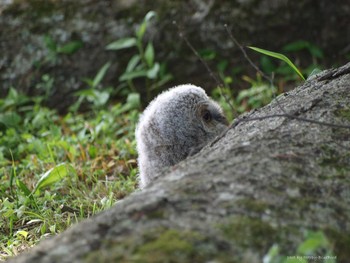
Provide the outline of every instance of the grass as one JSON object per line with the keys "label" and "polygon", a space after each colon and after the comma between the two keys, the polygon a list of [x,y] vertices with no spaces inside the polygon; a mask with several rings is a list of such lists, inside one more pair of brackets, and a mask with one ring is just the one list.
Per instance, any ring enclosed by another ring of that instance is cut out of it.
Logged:
{"label": "grass", "polygon": [[134,134],[135,124],[138,118],[139,111],[135,104],[118,104],[82,114],[75,114],[69,113],[64,116],[60,116],[53,110],[41,106],[37,98],[28,98],[12,89],[6,98],[0,100],[0,235],[0,260],[13,256],[34,245],[47,236],[58,234],[73,224],[81,220],[110,207],[118,200],[135,190],[137,182],[136,156]]}

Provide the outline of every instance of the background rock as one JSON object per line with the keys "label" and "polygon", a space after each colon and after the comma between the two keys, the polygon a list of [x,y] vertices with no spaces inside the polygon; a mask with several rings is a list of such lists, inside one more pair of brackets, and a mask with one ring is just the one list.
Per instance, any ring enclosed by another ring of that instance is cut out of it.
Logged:
{"label": "background rock", "polygon": [[[43,83],[42,76],[46,74],[54,80],[53,87],[47,91],[49,98],[47,102],[50,106],[63,110],[73,102],[72,93],[87,86],[82,82],[82,78],[92,78],[107,61],[111,61],[112,65],[104,81],[104,86],[117,86],[119,77],[131,56],[136,51],[128,50],[115,52],[105,50],[106,45],[115,40],[131,36],[149,10],[154,10],[158,15],[158,19],[149,26],[146,37],[154,42],[157,61],[166,62],[174,78],[171,85],[190,82],[208,88],[216,85],[206,70],[179,35],[178,29],[172,24],[175,20],[195,48],[200,51],[204,49],[214,52],[216,58],[209,63],[215,73],[218,62],[228,60],[228,74],[232,74],[231,70],[240,66],[245,70],[247,64],[242,55],[230,40],[224,27],[226,23],[241,43],[277,51],[281,50],[283,46],[298,40],[305,40],[321,48],[325,53],[323,65],[342,64],[349,60],[350,38],[348,32],[350,5],[348,1],[335,0],[331,2],[324,0],[313,1],[307,0],[293,2],[285,0],[275,1],[266,0],[262,1],[243,0],[229,1],[209,0],[167,1],[81,0],[74,1],[62,0],[24,0],[2,2],[0,21],[0,96],[5,95],[11,86],[28,94],[43,93],[37,87]],[[60,47],[75,40],[81,42],[82,47],[72,54],[57,54],[56,58],[52,58],[52,53],[43,39],[48,36]],[[304,67],[312,63],[312,58],[306,50],[299,63]],[[136,83],[139,92],[144,93],[143,83]]]}

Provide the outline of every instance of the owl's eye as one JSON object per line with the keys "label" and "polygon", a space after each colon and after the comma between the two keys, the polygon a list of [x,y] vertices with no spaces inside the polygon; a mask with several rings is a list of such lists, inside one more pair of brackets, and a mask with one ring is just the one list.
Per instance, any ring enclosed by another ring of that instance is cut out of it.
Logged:
{"label": "owl's eye", "polygon": [[212,120],[212,116],[209,110],[205,110],[203,113],[202,117],[204,121],[208,122]]}

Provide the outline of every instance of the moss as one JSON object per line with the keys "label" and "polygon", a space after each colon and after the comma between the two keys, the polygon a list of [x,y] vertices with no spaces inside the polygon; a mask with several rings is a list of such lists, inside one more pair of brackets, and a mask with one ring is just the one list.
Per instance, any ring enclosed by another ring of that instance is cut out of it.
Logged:
{"label": "moss", "polygon": [[154,211],[147,212],[147,217],[151,219],[159,219],[164,218],[164,211],[160,210],[162,209],[158,209],[156,210],[152,210]]}
{"label": "moss", "polygon": [[222,243],[218,242],[213,238],[209,237],[204,234],[194,231],[187,231],[172,229],[157,228],[149,231],[142,235],[129,237],[120,242],[110,241],[105,241],[98,251],[91,252],[86,258],[85,262],[123,262],[146,263],[150,262],[155,263],[178,263],[203,262],[219,260],[219,262],[229,262],[236,263],[233,259],[233,254],[229,247],[225,247]]}
{"label": "moss", "polygon": [[238,245],[244,248],[252,248],[263,253],[270,247],[277,238],[277,233],[275,229],[271,227],[271,225],[267,223],[262,221],[261,219],[245,217],[246,216],[240,216],[232,219],[227,223],[218,227],[222,230],[224,236],[236,245]]}
{"label": "moss", "polygon": [[173,229],[167,231],[163,233],[156,239],[146,243],[142,246],[138,248],[134,257],[137,261],[142,262],[191,262],[188,260],[195,257],[196,253],[194,244],[199,242],[203,239],[199,234],[191,232],[179,232]]}
{"label": "moss", "polygon": [[246,210],[244,211],[249,211],[254,212],[260,214],[264,213],[268,208],[268,205],[264,202],[260,200],[257,200],[245,198],[237,201],[236,204],[237,206],[241,206]]}
{"label": "moss", "polygon": [[338,109],[333,113],[337,116],[348,120],[349,122],[350,120],[350,108],[341,108],[343,109]]}
{"label": "moss", "polygon": [[334,175],[338,177],[343,177],[349,173],[350,171],[350,153],[342,153],[328,145],[322,145],[321,148],[322,152],[322,156],[319,162],[321,166],[326,167],[330,167],[336,169],[337,173]]}
{"label": "moss", "polygon": [[[337,109],[334,113],[334,115],[338,117],[339,119],[335,121],[336,123],[348,125],[350,121],[350,108],[342,107],[344,108]],[[350,139],[350,134],[348,129],[336,128],[332,128],[332,138],[335,138],[333,139],[340,142],[343,141],[349,141]]]}

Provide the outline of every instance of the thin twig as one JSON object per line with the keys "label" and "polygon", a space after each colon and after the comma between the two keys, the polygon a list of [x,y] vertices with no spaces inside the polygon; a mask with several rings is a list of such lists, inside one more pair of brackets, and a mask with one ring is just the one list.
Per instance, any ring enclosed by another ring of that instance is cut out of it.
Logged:
{"label": "thin twig", "polygon": [[226,23],[224,26],[230,38],[238,47],[244,56],[245,58],[249,63],[258,73],[270,83],[272,82],[272,79],[269,77],[263,72],[260,69],[250,58],[247,54],[244,48],[243,47],[236,39],[233,35],[231,31],[228,29],[228,25]]}
{"label": "thin twig", "polygon": [[222,88],[224,85],[222,81],[220,80],[219,79],[210,68],[208,64],[205,61],[199,54],[197,51],[189,41],[186,36],[183,32],[182,28],[178,25],[176,21],[173,21],[173,24],[177,27],[179,34],[180,37],[184,40],[186,44],[200,61],[203,64],[210,75],[214,80],[215,81],[218,88],[219,88],[220,94],[225,100],[225,101],[229,106],[232,111],[234,117],[237,117],[238,115],[237,111],[236,111],[231,103],[225,94],[223,93]]}

